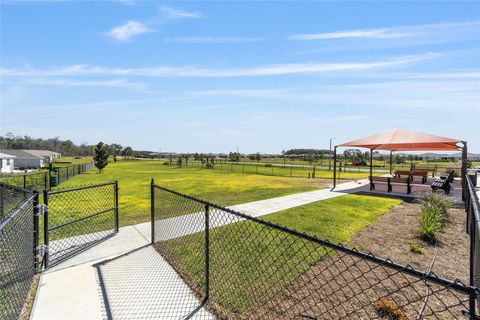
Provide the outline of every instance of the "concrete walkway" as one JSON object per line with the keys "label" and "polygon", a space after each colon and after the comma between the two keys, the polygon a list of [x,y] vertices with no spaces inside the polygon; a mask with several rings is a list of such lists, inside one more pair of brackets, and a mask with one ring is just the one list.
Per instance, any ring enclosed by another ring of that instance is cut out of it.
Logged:
{"label": "concrete walkway", "polygon": [[215,319],[202,308],[193,314],[200,304],[199,300],[193,295],[188,287],[164,259],[149,245],[150,233],[150,223],[120,228],[119,233],[90,249],[42,273],[31,317],[33,319],[183,319],[189,316],[193,319]]}
{"label": "concrete walkway", "polygon": [[[198,307],[200,303],[183,281],[163,258],[149,244],[151,223],[143,223],[121,228],[118,234],[42,273],[32,314],[32,319],[133,319],[190,318],[213,319],[213,316],[201,308],[192,314]],[[229,208],[256,217],[283,210],[360,191],[368,186],[368,179],[363,179],[358,181],[339,184],[335,190],[325,189],[236,205]],[[202,231],[203,225],[199,220],[204,218],[203,213],[194,213],[189,215],[156,221],[157,234],[164,240]],[[228,219],[211,219],[211,226],[215,227],[237,222],[243,219],[229,215]]]}

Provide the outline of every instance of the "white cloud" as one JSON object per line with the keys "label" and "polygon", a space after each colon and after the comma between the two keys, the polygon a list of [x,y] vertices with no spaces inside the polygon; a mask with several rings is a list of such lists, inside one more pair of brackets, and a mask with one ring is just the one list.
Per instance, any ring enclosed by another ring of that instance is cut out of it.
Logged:
{"label": "white cloud", "polygon": [[152,32],[152,30],[144,24],[140,22],[136,21],[128,21],[126,24],[116,27],[105,34],[117,40],[122,41],[126,41],[138,35],[150,32]]}
{"label": "white cloud", "polygon": [[345,84],[325,85],[318,87],[285,88],[265,89],[228,89],[208,90],[192,92],[191,96],[206,97],[233,97],[255,101],[262,99],[282,102],[307,103],[312,103],[318,106],[335,108],[355,106],[362,109],[379,108],[384,111],[388,108],[419,110],[433,109],[446,110],[463,110],[478,111],[480,107],[480,94],[478,88],[479,83],[477,79],[464,80],[454,79],[449,80],[442,79],[416,80],[403,80],[354,84]]}
{"label": "white cloud", "polygon": [[202,13],[199,12],[189,11],[184,10],[171,7],[167,6],[162,6],[161,8],[160,6],[160,11],[167,15],[168,17],[173,19],[184,18],[198,18],[202,17]]}
{"label": "white cloud", "polygon": [[114,76],[133,76],[156,77],[243,77],[274,76],[298,74],[312,74],[338,72],[347,72],[368,70],[382,68],[397,67],[432,58],[438,56],[438,54],[430,53],[425,54],[402,56],[390,59],[378,61],[364,62],[315,63],[294,63],[230,69],[228,68],[204,68],[191,66],[179,67],[168,67],[162,66],[158,67],[136,68],[111,68],[99,66],[77,65],[44,69],[12,69],[4,68],[0,69],[0,75],[5,76],[28,76],[32,77],[65,76],[107,75]]}
{"label": "white cloud", "polygon": [[109,87],[113,88],[117,87],[121,88],[142,89],[146,89],[147,86],[145,84],[136,82],[130,82],[125,79],[96,80],[76,80],[60,78],[29,78],[24,81],[19,82],[13,81],[3,81],[4,84],[28,86],[67,86],[90,87]]}
{"label": "white cloud", "polygon": [[287,39],[300,41],[319,40],[346,39],[377,39],[384,39],[381,43],[383,46],[385,42],[390,41],[398,45],[426,43],[436,43],[440,42],[453,41],[477,39],[480,37],[480,22],[476,21],[470,22],[440,23],[435,24],[415,25],[385,28],[371,29],[344,30],[322,33],[294,34]]}
{"label": "white cloud", "polygon": [[362,30],[340,31],[326,33],[310,34],[301,34],[289,36],[288,39],[293,40],[326,40],[331,39],[354,38],[399,38],[404,37],[411,36],[411,34],[407,33],[394,32],[389,29],[374,29],[370,30]]}
{"label": "white cloud", "polygon": [[222,37],[200,36],[195,37],[191,37],[169,38],[165,39],[166,42],[179,43],[203,44],[229,43],[245,43],[260,42],[265,40],[264,38],[254,37]]}

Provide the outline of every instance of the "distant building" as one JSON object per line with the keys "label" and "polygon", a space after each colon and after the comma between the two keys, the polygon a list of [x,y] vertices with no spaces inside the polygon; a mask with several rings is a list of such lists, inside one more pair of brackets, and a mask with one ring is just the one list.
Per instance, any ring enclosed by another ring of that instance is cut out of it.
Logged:
{"label": "distant building", "polygon": [[0,173],[11,173],[14,169],[14,162],[15,156],[7,154],[1,153],[0,154]]}
{"label": "distant building", "polygon": [[47,150],[20,150],[35,156],[41,157],[47,162],[52,162],[54,159],[59,158],[61,157],[61,153],[56,152]]}
{"label": "distant building", "polygon": [[22,150],[8,149],[0,149],[0,153],[6,154],[14,157],[14,168],[22,170],[25,169],[36,169],[40,168],[44,166],[44,158],[42,157],[36,156]]}
{"label": "distant building", "polygon": [[[458,153],[448,154],[430,153],[426,153],[418,155],[417,158],[421,160],[430,161],[440,160],[441,161],[461,161],[462,159],[462,154],[463,153],[459,152]],[[467,159],[471,161],[480,161],[480,154],[467,153]]]}

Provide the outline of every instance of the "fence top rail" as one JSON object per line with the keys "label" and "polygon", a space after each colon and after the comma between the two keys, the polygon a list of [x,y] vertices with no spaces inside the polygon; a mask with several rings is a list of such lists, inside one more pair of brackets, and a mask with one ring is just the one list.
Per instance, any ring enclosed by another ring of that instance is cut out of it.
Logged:
{"label": "fence top rail", "polygon": [[327,247],[382,265],[391,269],[400,271],[421,279],[448,287],[459,292],[471,295],[480,295],[480,291],[478,288],[464,284],[462,281],[458,280],[453,281],[436,275],[434,272],[425,272],[415,269],[409,265],[404,265],[396,263],[389,259],[384,259],[376,257],[370,252],[366,253],[360,251],[355,248],[350,248],[340,244],[336,244],[332,242],[309,235],[281,225],[276,224],[247,215],[228,208],[217,205],[208,201],[184,194],[155,184],[152,179],[152,186],[167,192],[201,203],[210,207],[218,209],[231,214],[263,225],[298,237],[318,244]]}
{"label": "fence top rail", "polygon": [[69,188],[61,189],[50,191],[46,191],[49,195],[62,193],[66,192],[75,191],[86,189],[94,188],[99,187],[111,185],[116,185],[119,183],[116,181],[111,181],[113,182],[109,182],[97,184],[84,185],[82,186]]}
{"label": "fence top rail", "polygon": [[4,227],[18,215],[27,205],[36,195],[34,192],[28,191],[30,192],[29,196],[24,199],[21,204],[18,205],[10,215],[3,220],[0,224],[0,231],[2,231]]}
{"label": "fence top rail", "polygon": [[26,193],[34,193],[34,190],[26,189],[22,188],[12,185],[2,182],[0,182],[0,187],[3,188],[18,191]]}

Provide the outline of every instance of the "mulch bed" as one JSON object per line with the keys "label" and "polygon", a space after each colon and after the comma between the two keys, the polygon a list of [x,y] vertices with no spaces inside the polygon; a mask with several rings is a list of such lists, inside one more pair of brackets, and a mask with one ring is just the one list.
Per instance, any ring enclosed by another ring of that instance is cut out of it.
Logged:
{"label": "mulch bed", "polygon": [[[428,244],[420,239],[418,233],[419,224],[418,219],[420,208],[419,203],[409,203],[405,202],[384,215],[375,223],[354,235],[349,245],[363,251],[369,251],[378,257],[389,258],[400,264],[408,264],[417,269],[427,272],[437,251],[437,256],[431,270],[438,275],[450,279],[458,279],[467,284],[469,279],[469,236],[466,232],[466,214],[464,209],[456,208],[450,208],[449,213],[450,221],[444,228],[439,241],[436,245]],[[423,248],[423,254],[414,253],[409,249],[412,243]]]}
{"label": "mulch bed", "polygon": [[[397,272],[391,269],[336,251],[319,262],[276,297],[263,305],[252,308],[248,313],[223,315],[231,319],[402,319],[416,319],[420,313],[427,319],[457,319],[462,317],[462,311],[466,310],[468,305],[468,297],[439,285],[429,284],[417,278]],[[458,279],[467,284],[468,277],[469,239],[465,231],[466,215],[464,210],[459,208],[450,209],[450,222],[445,226],[440,241],[435,245],[423,242],[418,236],[420,204],[405,202],[384,215],[375,223],[355,235],[348,245],[363,251],[369,251],[380,258],[388,258],[400,264],[407,264],[418,270],[427,272],[436,253],[436,257],[432,269],[435,274],[452,280]],[[411,242],[423,248],[423,254],[414,253],[410,249]]]}

